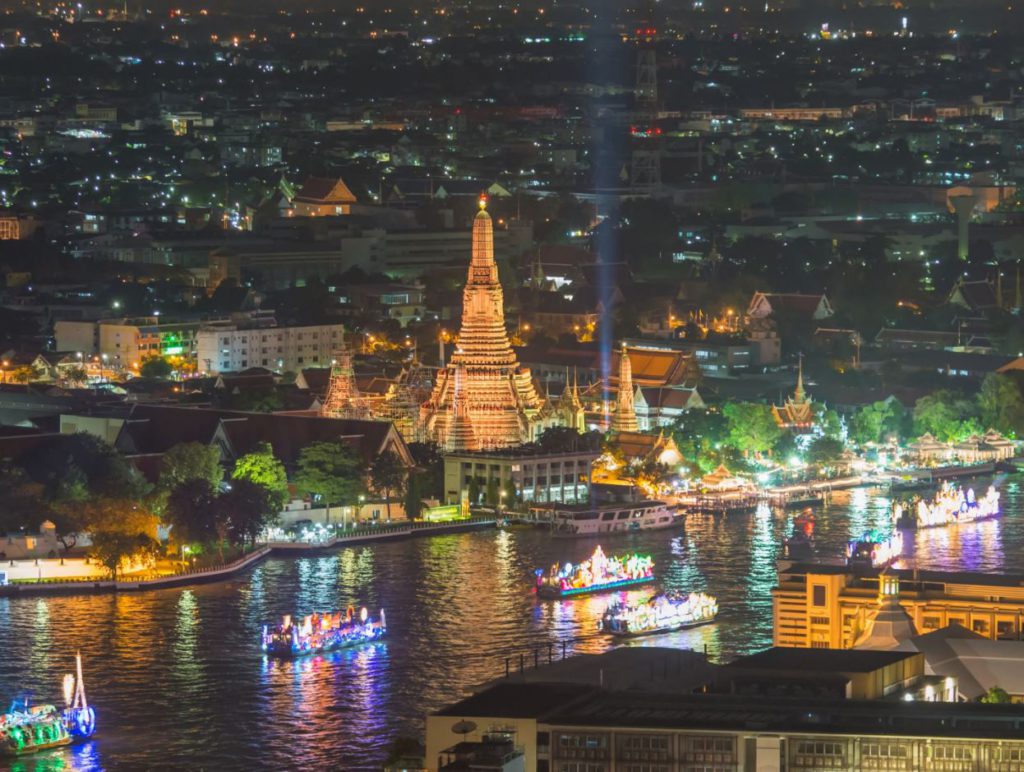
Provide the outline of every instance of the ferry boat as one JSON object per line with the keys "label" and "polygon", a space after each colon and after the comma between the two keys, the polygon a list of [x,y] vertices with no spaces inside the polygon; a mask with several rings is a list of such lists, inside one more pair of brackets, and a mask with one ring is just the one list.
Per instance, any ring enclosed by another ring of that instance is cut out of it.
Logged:
{"label": "ferry boat", "polygon": [[558,537],[576,537],[593,536],[670,528],[683,520],[662,501],[643,501],[639,502],[601,505],[597,507],[581,506],[560,506],[551,512],[551,534]]}
{"label": "ferry boat", "polygon": [[536,570],[536,591],[538,596],[546,598],[566,598],[584,594],[622,589],[653,582],[655,578],[652,557],[635,554],[618,557],[607,557],[599,545],[590,558],[578,564],[567,563],[561,568],[556,564],[546,573],[541,569]]}
{"label": "ferry boat", "polygon": [[981,499],[976,499],[974,489],[970,487],[965,491],[955,483],[945,482],[930,502],[921,499],[906,505],[898,501],[893,507],[893,517],[896,527],[900,529],[912,529],[937,527],[960,523],[971,523],[1000,515],[999,492],[991,485]]}
{"label": "ferry boat", "polygon": [[903,534],[898,530],[886,535],[876,530],[867,532],[859,538],[850,541],[847,546],[847,565],[853,567],[880,567],[889,565],[897,560],[901,556],[903,549]]}
{"label": "ferry boat", "polygon": [[14,700],[8,712],[0,714],[0,757],[15,757],[70,745],[91,736],[95,729],[95,713],[86,701],[80,653],[76,657],[76,675],[66,674],[63,681],[65,702],[65,710],[59,710],[52,704],[31,705],[27,696]]}
{"label": "ferry boat", "polygon": [[702,593],[690,593],[689,595],[673,594],[658,595],[648,601],[639,604],[615,603],[606,610],[599,624],[601,631],[617,636],[639,636],[679,630],[713,622],[718,614],[718,605],[715,597]]}
{"label": "ferry boat", "polygon": [[275,627],[264,625],[262,633],[262,649],[267,655],[281,657],[293,657],[326,652],[357,645],[380,638],[386,633],[386,618],[382,608],[378,620],[370,620],[365,606],[361,609],[357,617],[351,605],[346,612],[316,613],[308,615],[299,620],[293,620],[292,615],[285,615],[281,624]]}

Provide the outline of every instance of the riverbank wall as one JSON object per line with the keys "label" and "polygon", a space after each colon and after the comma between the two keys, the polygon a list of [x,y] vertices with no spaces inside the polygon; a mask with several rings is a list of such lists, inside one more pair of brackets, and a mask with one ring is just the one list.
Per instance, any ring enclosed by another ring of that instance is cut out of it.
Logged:
{"label": "riverbank wall", "polygon": [[323,554],[351,545],[485,529],[496,527],[497,522],[492,516],[445,523],[404,523],[354,529],[324,542],[270,542],[237,560],[221,566],[148,579],[135,580],[128,578],[115,581],[108,579],[60,579],[49,581],[14,583],[0,586],[0,597],[18,597],[32,595],[63,595],[142,591],[224,581],[251,568],[270,555],[295,556]]}

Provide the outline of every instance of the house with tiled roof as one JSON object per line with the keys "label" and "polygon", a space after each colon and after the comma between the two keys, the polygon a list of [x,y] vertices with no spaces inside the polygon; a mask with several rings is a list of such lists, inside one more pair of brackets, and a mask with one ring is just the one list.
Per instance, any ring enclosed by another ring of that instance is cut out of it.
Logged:
{"label": "house with tiled roof", "polygon": [[308,177],[291,202],[291,216],[308,217],[346,215],[351,213],[351,205],[358,201],[342,178]]}
{"label": "house with tiled roof", "polygon": [[999,305],[996,289],[993,283],[987,280],[979,280],[971,281],[961,277],[954,285],[947,299],[948,304],[960,306],[971,311],[980,311],[996,309]]}
{"label": "house with tiled roof", "polygon": [[772,317],[787,316],[804,319],[808,321],[825,319],[834,315],[834,311],[827,297],[823,294],[775,293],[755,292],[747,309],[747,316],[757,319]]}

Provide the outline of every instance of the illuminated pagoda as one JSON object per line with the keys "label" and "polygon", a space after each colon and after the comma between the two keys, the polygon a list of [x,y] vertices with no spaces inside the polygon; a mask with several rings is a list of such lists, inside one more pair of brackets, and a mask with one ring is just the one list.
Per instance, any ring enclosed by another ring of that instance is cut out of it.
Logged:
{"label": "illuminated pagoda", "polygon": [[518,446],[532,438],[531,424],[542,406],[528,369],[520,366],[510,343],[505,325],[503,293],[494,257],[492,220],[486,210],[486,198],[480,198],[480,209],[473,223],[471,261],[463,296],[463,310],[458,343],[449,363],[439,373],[430,397],[420,409],[424,437],[436,442],[446,450],[491,450]]}
{"label": "illuminated pagoda", "polygon": [[333,357],[329,382],[324,402],[320,410],[321,416],[333,418],[362,419],[371,418],[367,403],[360,393],[355,378],[352,353],[343,340],[342,344]]}
{"label": "illuminated pagoda", "polygon": [[623,342],[621,354],[619,360],[619,377],[615,411],[611,418],[610,429],[614,432],[638,432],[638,426],[635,408],[632,369],[629,355],[627,351],[625,342]]}
{"label": "illuminated pagoda", "polygon": [[773,417],[780,428],[793,430],[800,433],[810,431],[814,424],[815,420],[813,405],[809,396],[805,393],[802,376],[802,357],[798,366],[798,375],[797,384],[792,398],[788,398],[782,406],[772,406]]}
{"label": "illuminated pagoda", "polygon": [[576,373],[574,371],[572,384],[570,385],[567,367],[566,374],[565,387],[560,397],[554,400],[548,395],[532,426],[535,435],[541,435],[547,428],[558,427],[565,427],[572,428],[581,433],[586,432],[585,409],[580,398]]}

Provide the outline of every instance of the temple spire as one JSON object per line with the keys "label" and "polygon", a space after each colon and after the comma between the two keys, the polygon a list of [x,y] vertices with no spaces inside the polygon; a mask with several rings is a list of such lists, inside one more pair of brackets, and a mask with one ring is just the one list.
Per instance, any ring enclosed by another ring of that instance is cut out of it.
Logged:
{"label": "temple spire", "polygon": [[799,404],[805,401],[805,392],[803,383],[802,368],[802,354],[800,354],[798,358],[798,378],[794,396],[794,401]]}
{"label": "temple spire", "polygon": [[634,433],[638,428],[635,410],[631,364],[625,342],[623,340],[620,356],[619,378],[615,412],[612,417],[611,430],[617,432],[629,431]]}

